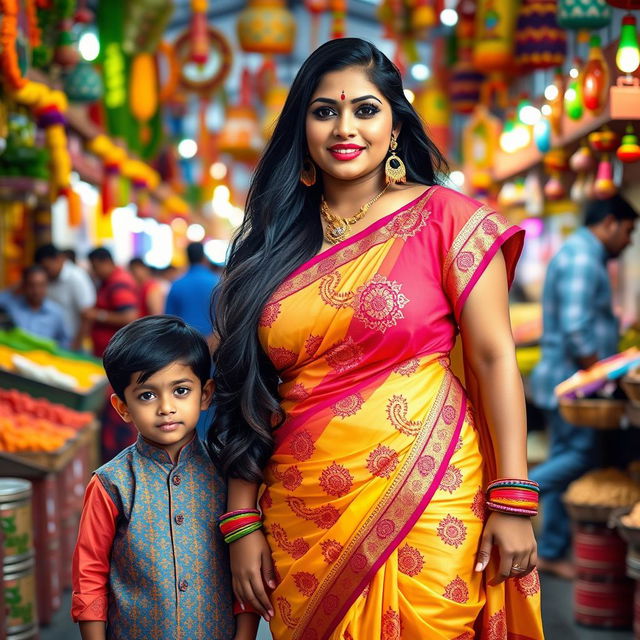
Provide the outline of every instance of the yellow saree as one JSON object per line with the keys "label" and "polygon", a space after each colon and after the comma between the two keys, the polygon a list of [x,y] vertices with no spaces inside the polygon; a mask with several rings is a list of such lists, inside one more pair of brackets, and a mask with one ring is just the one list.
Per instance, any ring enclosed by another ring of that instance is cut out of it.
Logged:
{"label": "yellow saree", "polygon": [[452,371],[449,358],[464,301],[496,251],[503,249],[511,280],[522,245],[522,233],[490,209],[443,187],[430,187],[419,198],[302,265],[282,283],[263,311],[259,331],[261,343],[279,372],[285,423],[274,431],[275,451],[266,470],[261,506],[279,583],[272,596],[275,613],[271,628],[275,640],[357,640],[444,639],[537,640],[542,638],[537,573],[493,587],[488,584],[497,569],[495,557],[483,574],[473,572],[485,515],[483,489],[495,468],[489,434],[472,398]]}

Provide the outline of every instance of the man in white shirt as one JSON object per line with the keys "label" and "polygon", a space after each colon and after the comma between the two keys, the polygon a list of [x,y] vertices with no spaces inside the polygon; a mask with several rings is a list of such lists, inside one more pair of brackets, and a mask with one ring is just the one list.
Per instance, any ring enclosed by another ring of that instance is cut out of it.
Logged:
{"label": "man in white shirt", "polygon": [[48,297],[56,302],[63,308],[69,332],[72,337],[72,349],[80,349],[88,332],[90,324],[85,317],[85,312],[94,307],[96,299],[96,289],[88,273],[83,269],[66,258],[64,254],[51,243],[37,248],[35,255],[35,262],[39,264],[46,270],[49,280]]}

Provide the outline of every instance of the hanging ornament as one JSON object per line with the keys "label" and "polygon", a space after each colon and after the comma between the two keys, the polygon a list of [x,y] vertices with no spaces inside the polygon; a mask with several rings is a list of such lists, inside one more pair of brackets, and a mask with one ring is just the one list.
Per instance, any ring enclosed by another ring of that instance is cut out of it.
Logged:
{"label": "hanging ornament", "polygon": [[572,155],[569,160],[569,165],[572,171],[585,174],[595,169],[595,164],[596,164],[594,155],[586,141],[587,140],[583,140],[578,150],[574,153]]}
{"label": "hanging ornament", "polygon": [[559,200],[566,197],[566,190],[561,179],[561,174],[568,169],[566,153],[563,148],[557,148],[550,151],[544,155],[543,162],[544,167],[550,178],[545,185],[544,190],[545,197],[550,200]]}
{"label": "hanging ornament", "polygon": [[329,0],[332,15],[331,36],[332,39],[344,38],[346,34],[346,20],[347,0]]}
{"label": "hanging ornament", "polygon": [[478,0],[476,11],[475,38],[473,53],[473,64],[484,72],[503,72],[511,69],[513,62],[513,56],[515,37],[515,28],[517,15],[518,3],[511,0]]}
{"label": "hanging ornament", "polygon": [[56,47],[54,53],[54,60],[57,64],[66,69],[75,66],[80,59],[79,53],[73,41],[72,31],[73,23],[70,17],[62,20],[59,26],[59,32]]}
{"label": "hanging ornament", "polygon": [[500,134],[501,124],[499,119],[492,115],[485,104],[478,104],[464,127],[462,137],[462,145],[464,169],[473,193],[487,193],[493,183],[492,174],[497,148],[497,142]]}
{"label": "hanging ornament", "polygon": [[625,163],[633,163],[640,160],[640,145],[632,125],[628,124],[626,128],[626,133],[622,138],[622,142],[616,153],[618,159]]}
{"label": "hanging ornament", "polygon": [[605,0],[558,0],[558,23],[560,27],[571,30],[595,30],[606,26],[610,23],[612,12]]}
{"label": "hanging ornament", "polygon": [[102,97],[104,89],[101,76],[95,69],[91,63],[86,61],[80,61],[64,79],[64,90],[68,98],[71,102],[82,103],[94,102]]}
{"label": "hanging ornament", "polygon": [[640,50],[638,42],[636,18],[632,15],[628,14],[623,17],[621,28],[619,43],[616,54],[616,64],[618,69],[629,76],[635,72],[640,64]]}
{"label": "hanging ornament", "polygon": [[590,47],[588,59],[584,68],[582,78],[583,98],[585,107],[595,113],[601,112],[605,107],[609,91],[610,81],[608,65],[604,59],[600,43],[600,37],[596,35],[592,35],[590,42]]}
{"label": "hanging ornament", "polygon": [[597,173],[594,185],[594,196],[599,199],[605,199],[613,196],[618,191],[613,180],[613,171],[611,162],[608,155],[605,154],[602,158],[598,166]]}
{"label": "hanging ornament", "polygon": [[415,39],[422,40],[427,39],[431,30],[436,26],[437,22],[436,8],[431,0],[415,0],[412,7],[409,18],[410,22],[410,30]]}
{"label": "hanging ornament", "polygon": [[[132,0],[125,3],[125,16],[122,28],[121,47],[125,53],[132,56],[141,53],[154,53],[161,41],[173,12],[174,0]],[[193,32],[193,17],[189,30]]]}
{"label": "hanging ornament", "polygon": [[543,116],[534,126],[534,139],[537,147],[540,152],[545,153],[551,149],[551,136],[552,128],[549,119]]}
{"label": "hanging ornament", "polygon": [[581,204],[585,202],[588,197],[588,193],[587,189],[588,185],[588,173],[578,173],[569,192],[569,197],[573,202]]}
{"label": "hanging ornament", "polygon": [[601,130],[593,132],[588,136],[589,143],[594,151],[605,153],[610,153],[614,152],[618,145],[618,137],[616,133],[612,131],[606,124]]}
{"label": "hanging ornament", "polygon": [[520,70],[526,72],[558,66],[563,64],[566,53],[566,32],[559,28],[556,19],[557,4],[556,0],[522,0],[518,16],[516,28],[515,63]]}
{"label": "hanging ornament", "polygon": [[291,54],[295,40],[296,26],[294,16],[287,7],[284,0],[249,0],[247,5],[240,13],[237,24],[237,32],[240,45],[243,51],[267,54]]}
{"label": "hanging ornament", "polygon": [[191,6],[192,16],[190,25],[191,39],[191,49],[190,60],[196,64],[203,65],[207,60],[209,56],[209,44],[207,18],[207,0],[191,0]]}
{"label": "hanging ornament", "polygon": [[580,120],[584,114],[582,73],[581,71],[582,63],[580,59],[576,57],[573,68],[570,71],[570,76],[564,96],[564,109],[568,117],[573,120]]}
{"label": "hanging ornament", "polygon": [[553,201],[564,199],[566,196],[566,190],[561,180],[560,175],[554,172],[550,177],[543,189],[544,194],[547,199]]}
{"label": "hanging ornament", "polygon": [[140,53],[134,57],[131,66],[129,82],[129,100],[131,112],[140,125],[140,140],[146,145],[151,139],[151,130],[148,123],[154,116],[158,108],[158,91],[157,70],[154,56],[147,53]]}
{"label": "hanging ornament", "polygon": [[563,129],[563,121],[565,106],[565,82],[563,72],[559,67],[554,74],[552,84],[554,91],[551,98],[547,100],[550,110],[548,117],[550,122],[553,134],[561,137]]}
{"label": "hanging ornament", "polygon": [[453,67],[449,86],[450,90],[451,108],[455,113],[468,114],[472,112],[475,106],[480,100],[481,87],[485,76],[476,70],[469,60],[459,60]]}

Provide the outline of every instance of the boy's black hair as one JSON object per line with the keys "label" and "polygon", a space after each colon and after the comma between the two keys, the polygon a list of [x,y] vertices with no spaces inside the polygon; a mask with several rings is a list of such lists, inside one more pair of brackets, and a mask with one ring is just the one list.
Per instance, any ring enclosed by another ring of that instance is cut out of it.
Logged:
{"label": "boy's black hair", "polygon": [[593,226],[598,224],[604,220],[607,216],[612,215],[618,222],[624,220],[634,220],[638,218],[638,214],[631,204],[621,196],[617,194],[613,196],[605,199],[592,199],[585,205],[584,222],[585,226]]}
{"label": "boy's black hair", "polygon": [[88,253],[87,257],[89,261],[107,262],[107,261],[112,263],[114,262],[112,253],[105,247],[97,247]]}
{"label": "boy's black hair", "polygon": [[49,243],[41,246],[37,248],[35,252],[34,259],[35,263],[41,263],[43,260],[56,258],[60,255],[60,251],[58,249],[55,245]]}
{"label": "boy's black hair", "polygon": [[135,382],[139,384],[144,382],[158,371],[175,362],[189,366],[200,380],[203,386],[210,377],[211,369],[211,355],[205,339],[200,332],[187,324],[179,317],[168,315],[156,315],[140,318],[119,329],[110,340],[103,357],[103,362],[107,376],[117,396],[124,401],[124,389],[133,382],[132,377],[134,373],[141,373]]}

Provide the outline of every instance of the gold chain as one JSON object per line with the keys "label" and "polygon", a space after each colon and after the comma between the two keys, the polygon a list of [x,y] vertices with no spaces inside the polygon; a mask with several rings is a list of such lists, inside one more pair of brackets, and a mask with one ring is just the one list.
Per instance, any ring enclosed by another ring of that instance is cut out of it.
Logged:
{"label": "gold chain", "polygon": [[390,184],[387,184],[380,192],[369,201],[362,205],[356,214],[348,218],[344,218],[336,215],[331,212],[323,196],[321,200],[320,209],[321,216],[324,220],[326,224],[324,234],[325,239],[332,244],[337,244],[345,240],[351,233],[350,226],[353,225],[364,218],[368,210],[386,191]]}

